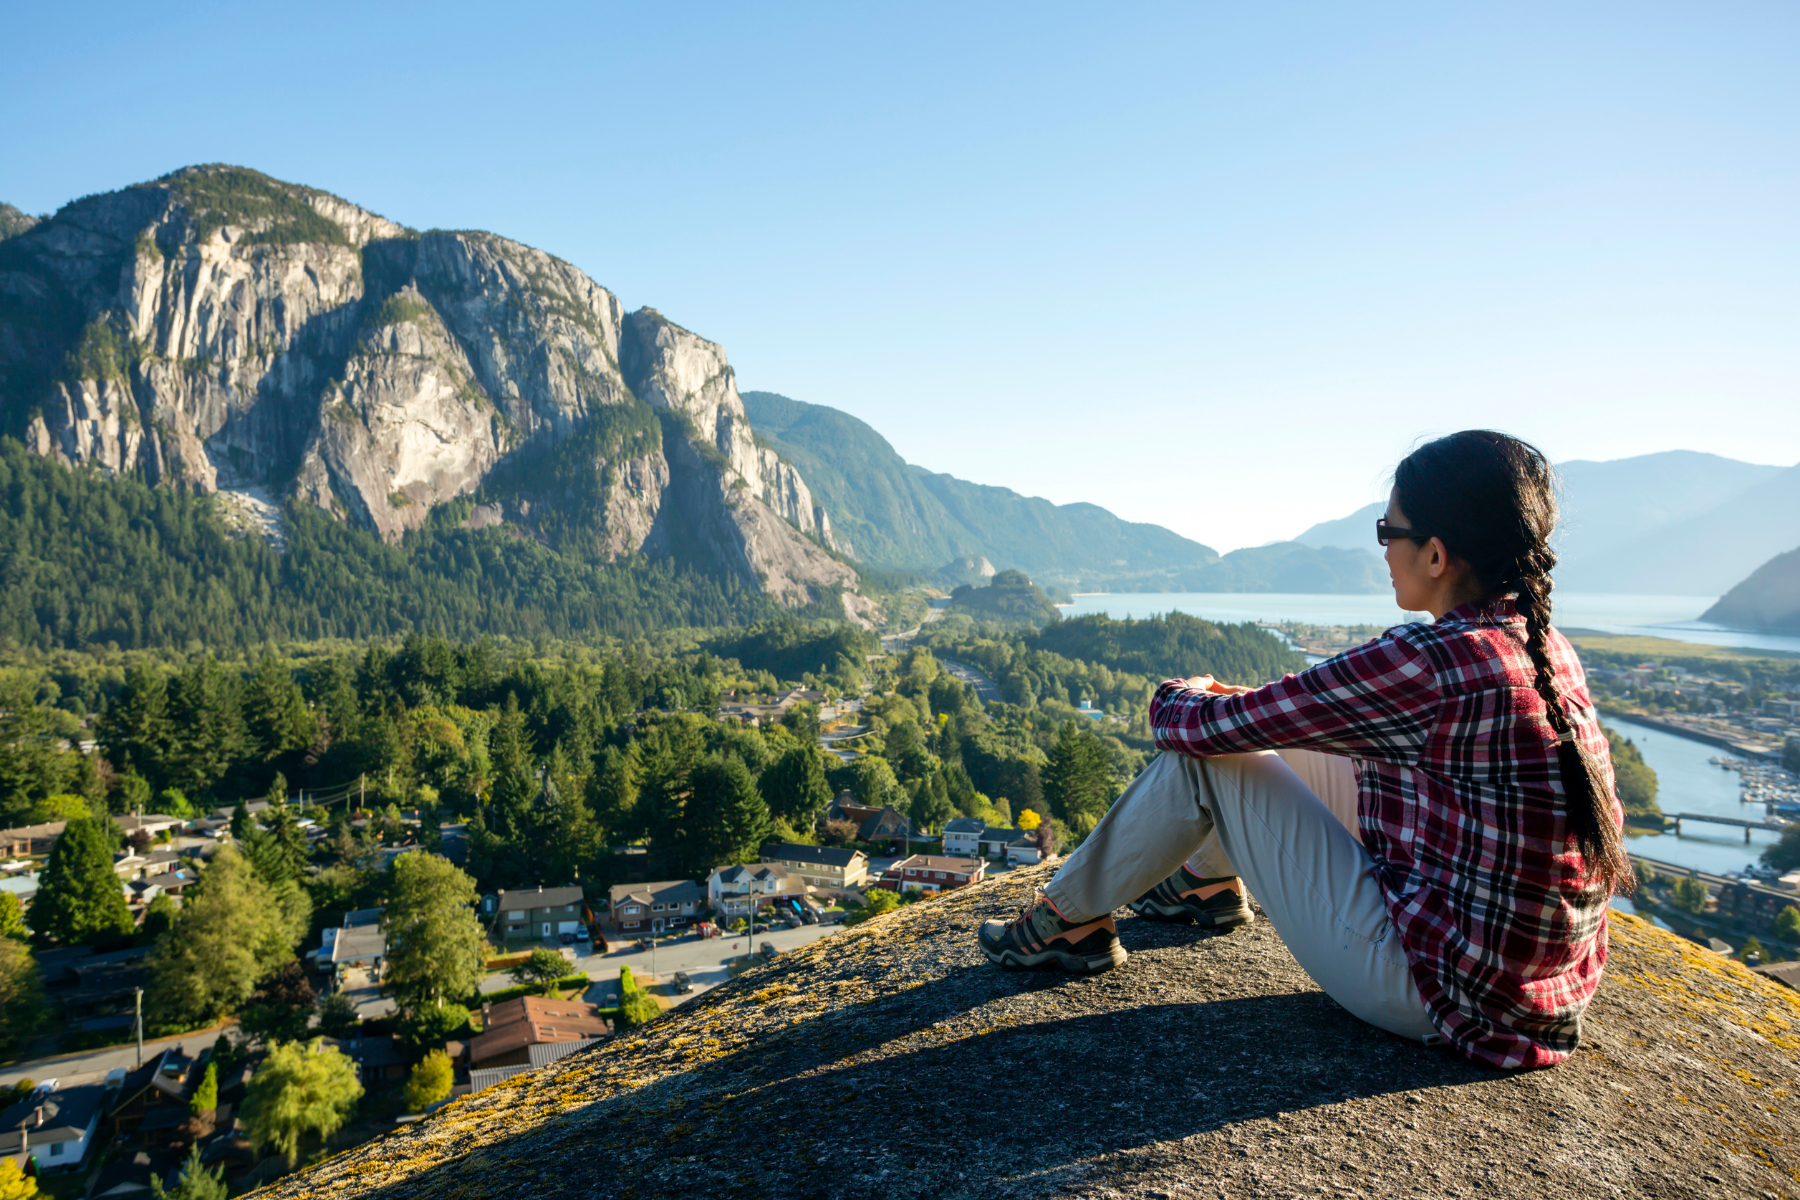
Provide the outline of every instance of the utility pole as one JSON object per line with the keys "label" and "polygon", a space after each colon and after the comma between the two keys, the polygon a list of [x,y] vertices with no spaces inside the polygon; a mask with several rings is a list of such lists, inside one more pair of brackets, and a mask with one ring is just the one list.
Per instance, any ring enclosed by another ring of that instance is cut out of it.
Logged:
{"label": "utility pole", "polygon": [[143,988],[134,988],[135,1027],[137,1046],[137,1067],[141,1069],[143,1053],[143,1042],[142,1001]]}

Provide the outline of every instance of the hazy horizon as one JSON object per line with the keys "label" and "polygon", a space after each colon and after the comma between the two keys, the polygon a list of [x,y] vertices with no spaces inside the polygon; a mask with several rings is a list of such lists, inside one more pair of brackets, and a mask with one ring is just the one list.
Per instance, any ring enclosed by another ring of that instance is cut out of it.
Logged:
{"label": "hazy horizon", "polygon": [[1800,461],[1800,237],[1794,53],[1800,11],[1769,3],[1720,12],[1646,5],[1526,10],[1206,10],[1146,5],[1105,14],[1073,7],[669,10],[605,6],[242,9],[202,4],[146,21],[124,5],[37,8],[12,14],[20,54],[0,84],[9,119],[0,198],[35,213],[197,162],[228,161],[315,186],[415,227],[485,228],[569,259],[632,308],[647,304],[727,348],[742,386],[843,409],[872,424],[910,463],[1061,502],[1088,501],[1226,550],[1287,538],[1379,497],[1390,467],[1419,438],[1467,425],[1499,426],[1538,442],[1554,460],[1609,460],[1680,448],[1783,467]]}

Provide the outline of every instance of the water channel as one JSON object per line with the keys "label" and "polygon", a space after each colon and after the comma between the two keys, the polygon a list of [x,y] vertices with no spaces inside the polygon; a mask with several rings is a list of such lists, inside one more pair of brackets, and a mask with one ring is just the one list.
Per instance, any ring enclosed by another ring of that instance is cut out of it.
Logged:
{"label": "water channel", "polygon": [[[1409,620],[1428,620],[1425,614],[1406,614],[1394,604],[1391,593],[1368,594],[1196,593],[1101,593],[1076,595],[1072,604],[1059,606],[1066,618],[1102,612],[1117,619],[1138,618],[1178,611],[1220,622],[1297,622],[1320,625],[1366,625],[1383,628]],[[1800,636],[1738,632],[1697,620],[1717,597],[1612,594],[1557,591],[1554,620],[1558,626],[1618,634],[1652,636],[1690,643],[1800,653]]]}
{"label": "water channel", "polygon": [[[1638,746],[1647,764],[1658,773],[1659,803],[1665,813],[1690,812],[1754,820],[1765,819],[1764,805],[1741,802],[1741,776],[1707,761],[1728,753],[1706,744],[1618,717],[1606,716],[1606,725]],[[1661,861],[1718,874],[1740,871],[1780,836],[1772,831],[1752,830],[1750,845],[1744,843],[1744,830],[1687,821],[1680,834],[1628,831],[1629,851]]]}

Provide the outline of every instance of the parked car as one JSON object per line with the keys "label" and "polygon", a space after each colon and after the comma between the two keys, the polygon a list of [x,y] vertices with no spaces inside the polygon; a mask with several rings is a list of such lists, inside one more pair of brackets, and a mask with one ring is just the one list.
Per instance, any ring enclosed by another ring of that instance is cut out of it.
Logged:
{"label": "parked car", "polygon": [[636,944],[640,950],[649,950],[653,944],[653,940],[648,937],[641,937],[636,940]]}
{"label": "parked car", "polygon": [[560,934],[559,940],[562,945],[573,945],[576,939],[572,932],[566,931]]}
{"label": "parked car", "polygon": [[573,935],[577,941],[585,941],[590,940],[590,933],[586,925],[577,925]]}
{"label": "parked car", "polygon": [[760,948],[760,953],[765,960],[771,960],[779,955],[780,951],[770,942],[764,941]]}
{"label": "parked car", "polygon": [[819,923],[819,915],[811,909],[803,910],[803,919],[806,924],[815,924]]}
{"label": "parked car", "polygon": [[676,989],[679,993],[688,993],[694,991],[691,978],[686,971],[678,971],[673,974],[673,979]]}

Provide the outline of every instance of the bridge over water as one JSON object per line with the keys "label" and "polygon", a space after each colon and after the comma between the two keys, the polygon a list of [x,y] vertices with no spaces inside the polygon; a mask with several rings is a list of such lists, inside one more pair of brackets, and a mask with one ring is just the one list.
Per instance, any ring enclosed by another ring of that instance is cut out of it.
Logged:
{"label": "bridge over water", "polygon": [[1683,821],[1691,821],[1718,824],[1744,828],[1745,843],[1750,844],[1752,829],[1761,829],[1779,832],[1787,827],[1786,823],[1767,820],[1760,821],[1714,815],[1684,812],[1684,813],[1665,814],[1666,819],[1672,821],[1675,832],[1679,835]]}

